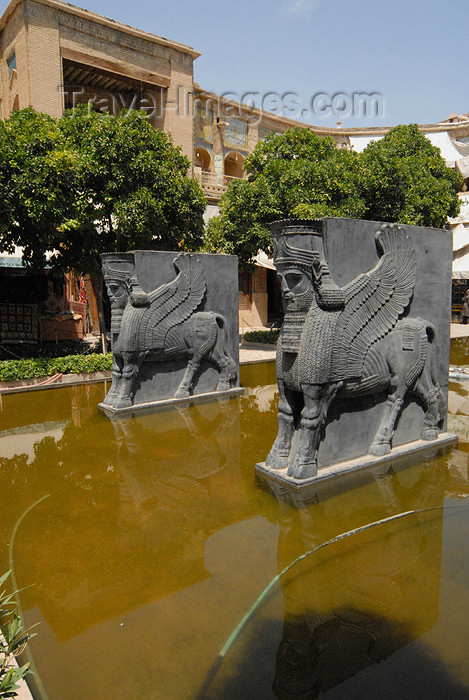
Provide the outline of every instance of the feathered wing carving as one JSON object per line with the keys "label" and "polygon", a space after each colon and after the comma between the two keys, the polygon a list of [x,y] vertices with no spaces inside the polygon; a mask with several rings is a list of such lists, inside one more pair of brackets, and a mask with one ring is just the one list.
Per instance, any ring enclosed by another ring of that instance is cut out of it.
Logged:
{"label": "feathered wing carving", "polygon": [[193,254],[181,253],[174,259],[173,264],[179,273],[175,279],[169,283],[162,285],[147,296],[151,307],[145,311],[140,330],[141,336],[144,340],[143,348],[165,349],[165,339],[170,330],[184,321],[192,315],[201,302],[206,291],[206,280],[203,266]]}
{"label": "feathered wing carving", "polygon": [[332,376],[337,380],[343,380],[361,376],[365,357],[370,346],[394,328],[400,316],[408,305],[412,296],[416,276],[415,253],[403,228],[396,225],[384,224],[375,235],[378,246],[382,251],[382,256],[376,266],[368,272],[360,275],[343,288],[345,296],[345,306],[336,323],[332,354]]}

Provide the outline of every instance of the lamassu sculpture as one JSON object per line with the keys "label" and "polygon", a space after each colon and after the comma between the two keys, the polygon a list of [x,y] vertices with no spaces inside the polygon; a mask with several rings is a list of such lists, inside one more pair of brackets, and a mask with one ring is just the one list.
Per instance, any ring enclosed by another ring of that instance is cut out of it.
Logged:
{"label": "lamassu sculpture", "polygon": [[[446,417],[446,398],[438,382],[434,355],[437,332],[434,324],[425,318],[408,315],[416,284],[417,254],[404,227],[392,224],[374,225],[376,245],[381,258],[369,271],[357,275],[345,285],[339,287],[333,280],[325,258],[323,228],[325,221],[304,221],[286,220],[271,225],[274,242],[274,261],[281,284],[285,316],[278,343],[277,358],[277,376],[280,396],[278,410],[278,434],[264,465],[275,470],[287,469],[287,476],[303,479],[317,475],[317,456],[332,403],[343,398],[347,410],[357,412],[375,402],[375,410],[359,424],[359,432],[369,432],[365,452],[381,456],[391,452],[392,440],[404,403],[416,399],[425,410],[420,438],[429,442],[438,438],[439,429]],[[342,460],[352,457],[355,437],[349,426],[341,435],[336,429],[336,438],[342,441]]]}
{"label": "lamassu sculpture", "polygon": [[[186,253],[174,254],[141,251],[141,266],[144,271],[151,256],[157,256],[156,261],[161,268],[169,254],[176,273],[170,281],[160,285],[146,293],[137,278],[135,257],[138,253],[106,254],[102,256],[105,280],[111,304],[111,325],[113,364],[111,388],[102,404],[103,408],[118,410],[132,408],[144,363],[166,363],[154,396],[149,399],[187,398],[191,395],[194,383],[203,362],[211,364],[217,371],[216,385],[208,388],[218,392],[229,391],[238,380],[238,366],[227,348],[227,321],[223,315],[212,310],[202,310],[207,290],[206,272],[198,256]],[[171,389],[170,370],[179,367],[181,361],[185,363],[185,368],[175,391]]]}

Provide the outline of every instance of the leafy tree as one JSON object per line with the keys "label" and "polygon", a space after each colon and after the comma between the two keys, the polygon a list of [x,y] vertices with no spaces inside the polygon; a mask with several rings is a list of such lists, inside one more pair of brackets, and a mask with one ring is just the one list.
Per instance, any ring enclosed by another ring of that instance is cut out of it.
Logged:
{"label": "leafy tree", "polygon": [[463,180],[459,174],[447,167],[438,149],[420,132],[416,124],[398,126],[390,130],[383,139],[370,143],[362,153],[364,180],[362,186],[362,195],[367,203],[366,218],[373,220],[393,221],[424,226],[445,227],[449,216],[456,216],[459,210],[459,202],[457,194],[461,189]]}
{"label": "leafy tree", "polygon": [[46,250],[52,250],[61,243],[58,234],[60,226],[76,214],[72,193],[77,187],[77,166],[80,156],[68,148],[58,127],[57,121],[45,114],[39,114],[30,109],[14,113],[9,120],[0,122],[0,245],[2,250],[12,251],[16,245],[24,248],[24,260],[31,265],[43,268]]}
{"label": "leafy tree", "polygon": [[[186,176],[191,163],[173,144],[169,136],[151,126],[144,112],[124,111],[117,117],[90,112],[83,108],[68,112],[58,123],[59,129],[69,147],[80,156],[77,168],[78,187],[74,194],[76,203],[76,218],[66,220],[61,230],[68,245],[60,250],[60,256],[69,266],[82,267],[89,271],[100,252],[141,248],[193,250],[200,246],[203,236],[203,214],[206,201],[197,182]],[[87,239],[83,246],[83,233]]]}
{"label": "leafy tree", "polygon": [[306,128],[296,128],[279,135],[269,136],[257,145],[253,152],[245,159],[245,169],[248,174],[248,180],[234,180],[220,201],[221,215],[212,219],[209,223],[206,240],[209,249],[238,254],[242,266],[249,266],[249,262],[259,249],[270,251],[271,241],[268,222],[287,217],[315,218],[328,215],[360,218],[366,210],[356,185],[360,177],[360,161],[356,153],[337,149],[331,137],[320,138]]}
{"label": "leafy tree", "polygon": [[270,136],[258,144],[244,162],[248,180],[234,180],[220,201],[221,214],[210,221],[205,242],[209,248],[239,255],[241,264],[247,267],[259,248],[271,252],[271,240],[268,225],[271,221],[288,217],[317,218],[323,216],[336,216],[437,226],[445,225],[448,215],[454,215],[458,207],[457,193],[463,184],[460,176],[447,168],[437,149],[420,133],[415,125],[394,128],[380,141],[369,145],[362,154],[337,148],[331,137],[320,138],[307,129],[296,128],[277,136]]}
{"label": "leafy tree", "polygon": [[24,247],[24,258],[30,265],[43,266],[47,251],[52,252],[49,263],[59,270],[75,269],[94,276],[98,302],[102,285],[99,253],[139,248],[192,250],[199,247],[203,238],[204,196],[197,182],[187,177],[190,161],[173,145],[170,136],[152,128],[144,112],[124,111],[116,117],[79,108],[69,111],[59,120],[29,109],[15,113],[0,125],[0,249],[11,250],[15,245]]}

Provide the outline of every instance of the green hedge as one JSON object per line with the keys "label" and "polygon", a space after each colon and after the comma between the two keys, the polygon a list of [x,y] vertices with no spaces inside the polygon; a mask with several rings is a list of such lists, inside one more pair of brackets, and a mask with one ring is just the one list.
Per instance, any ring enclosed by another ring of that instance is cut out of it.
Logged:
{"label": "green hedge", "polygon": [[104,370],[108,370],[112,368],[112,353],[104,355],[100,354],[84,355],[72,355],[54,358],[42,358],[0,361],[0,381],[11,381],[52,376],[58,373],[66,374],[81,373],[86,373]]}
{"label": "green hedge", "polygon": [[278,339],[279,334],[279,330],[259,331],[252,331],[245,333],[243,337],[246,341],[251,342],[255,342],[269,344],[276,344]]}

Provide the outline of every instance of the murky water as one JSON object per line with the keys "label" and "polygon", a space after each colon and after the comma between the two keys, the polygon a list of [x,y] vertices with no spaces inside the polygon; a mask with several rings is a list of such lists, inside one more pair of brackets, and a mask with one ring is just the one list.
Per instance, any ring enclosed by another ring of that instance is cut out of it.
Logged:
{"label": "murky water", "polygon": [[[450,384],[450,428],[461,434],[459,447],[445,456],[412,465],[398,465],[388,476],[359,476],[353,486],[315,503],[295,505],[262,488],[255,482],[254,463],[264,459],[276,434],[276,372],[273,364],[243,367],[241,383],[249,389],[243,398],[144,415],[128,420],[111,421],[95,407],[107,390],[101,384],[3,396],[0,414],[0,485],[3,506],[0,524],[0,572],[12,567],[21,593],[23,611],[28,625],[41,622],[30,645],[43,697],[52,700],[187,700],[198,697],[244,700],[270,698],[469,698],[469,506],[464,499],[469,493],[469,381]],[[343,533],[404,512],[421,511],[378,525],[323,547],[290,568],[252,612],[242,630],[230,637],[240,621],[275,576],[301,555]],[[452,363],[469,364],[469,346],[462,341],[454,342]],[[227,640],[224,658],[215,663]]]}

